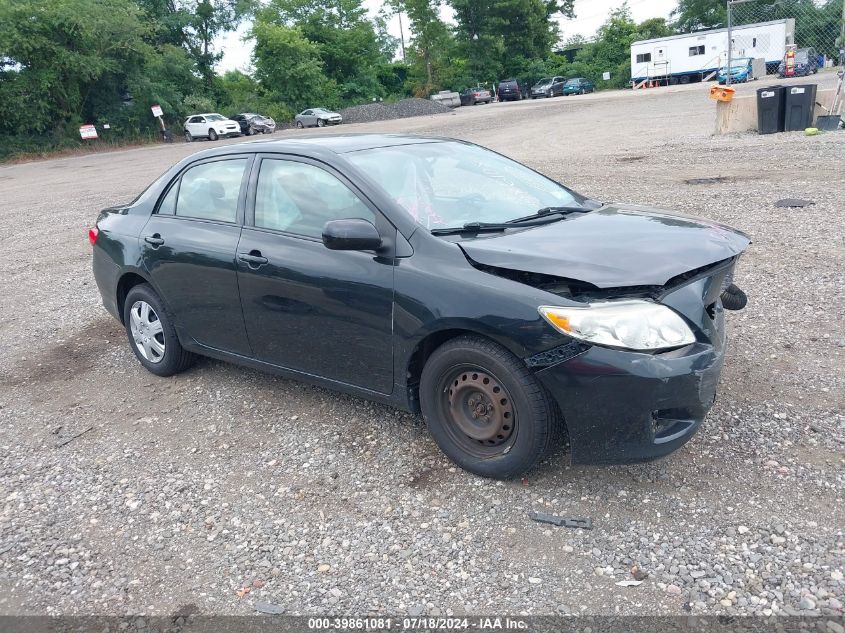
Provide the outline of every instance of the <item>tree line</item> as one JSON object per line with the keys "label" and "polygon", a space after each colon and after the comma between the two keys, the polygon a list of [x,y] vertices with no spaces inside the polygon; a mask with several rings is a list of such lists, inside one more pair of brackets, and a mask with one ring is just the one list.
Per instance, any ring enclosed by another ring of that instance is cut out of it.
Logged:
{"label": "tree line", "polygon": [[[527,82],[553,75],[590,77],[600,89],[623,87],[630,77],[630,43],[635,41],[724,24],[724,0],[681,0],[670,20],[658,18],[636,23],[626,3],[610,13],[591,41],[573,38],[563,44],[560,24],[575,16],[573,0],[385,0],[379,14],[371,18],[359,0],[0,0],[0,159],[19,153],[48,150],[79,144],[78,125],[91,122],[101,128],[101,136],[116,141],[156,137],[159,129],[149,106],[160,103],[168,123],[178,129],[185,117],[193,112],[262,112],[282,123],[307,106],[337,108],[377,100],[429,95],[442,88],[459,90],[513,76]],[[252,73],[214,71],[223,53],[214,46],[220,35],[236,30],[240,24],[249,24],[247,36],[253,43]],[[783,0],[777,5],[795,4],[823,20],[841,10],[842,0]],[[399,13],[411,32],[402,56],[397,55],[399,40],[388,32],[387,22]],[[454,19],[448,23],[441,18],[441,7],[449,6]],[[602,81],[603,72],[611,72],[611,81]]]}

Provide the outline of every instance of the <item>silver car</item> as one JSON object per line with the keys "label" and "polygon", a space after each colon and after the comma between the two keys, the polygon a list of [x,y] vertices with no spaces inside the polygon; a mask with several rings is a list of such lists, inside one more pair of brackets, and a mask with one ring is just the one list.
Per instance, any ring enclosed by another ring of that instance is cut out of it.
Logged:
{"label": "silver car", "polygon": [[306,127],[323,127],[327,125],[337,125],[343,122],[340,114],[321,108],[313,108],[307,109],[295,116],[296,127],[300,129]]}

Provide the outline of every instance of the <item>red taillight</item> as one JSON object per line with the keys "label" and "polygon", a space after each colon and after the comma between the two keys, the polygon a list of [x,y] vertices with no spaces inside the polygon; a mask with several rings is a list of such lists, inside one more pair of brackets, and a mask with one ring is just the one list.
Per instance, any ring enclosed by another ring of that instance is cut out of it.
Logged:
{"label": "red taillight", "polygon": [[98,228],[93,227],[88,230],[88,238],[91,245],[94,246],[98,238],[99,232]]}

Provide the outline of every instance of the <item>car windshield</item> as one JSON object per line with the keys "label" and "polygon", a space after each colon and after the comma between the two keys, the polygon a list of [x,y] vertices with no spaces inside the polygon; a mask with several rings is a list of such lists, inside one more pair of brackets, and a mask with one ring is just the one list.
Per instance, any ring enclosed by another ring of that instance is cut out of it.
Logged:
{"label": "car windshield", "polygon": [[572,80],[568,80],[565,85],[568,86],[574,86],[579,84],[579,80],[577,79],[570,79]]}
{"label": "car windshield", "polygon": [[312,111],[314,113],[328,113],[328,111],[322,108],[313,108]]}
{"label": "car windshield", "polygon": [[554,81],[550,78],[544,78],[546,79],[541,79],[538,83],[537,81],[537,86],[545,86],[550,84]]}
{"label": "car windshield", "polygon": [[459,227],[471,222],[500,223],[531,215],[546,207],[579,206],[584,198],[542,175],[516,162],[483,148],[454,141],[391,146],[348,153],[347,158],[388,193],[417,223],[429,229]]}
{"label": "car windshield", "polygon": [[227,120],[222,115],[218,114],[207,114],[209,115],[205,115],[206,120],[209,121],[222,121]]}

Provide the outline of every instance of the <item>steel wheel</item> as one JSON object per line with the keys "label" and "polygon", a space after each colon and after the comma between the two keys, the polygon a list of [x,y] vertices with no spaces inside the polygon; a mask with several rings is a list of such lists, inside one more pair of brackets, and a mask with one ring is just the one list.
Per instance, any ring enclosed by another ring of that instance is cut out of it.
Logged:
{"label": "steel wheel", "polygon": [[451,439],[469,454],[481,458],[502,454],[515,439],[517,422],[512,398],[500,381],[492,373],[477,366],[461,365],[448,372],[442,381],[440,409],[448,433]]}
{"label": "steel wheel", "polygon": [[130,312],[130,330],[136,347],[139,353],[150,363],[160,363],[165,353],[165,340],[162,323],[155,311],[149,303],[140,300],[133,303]]}

